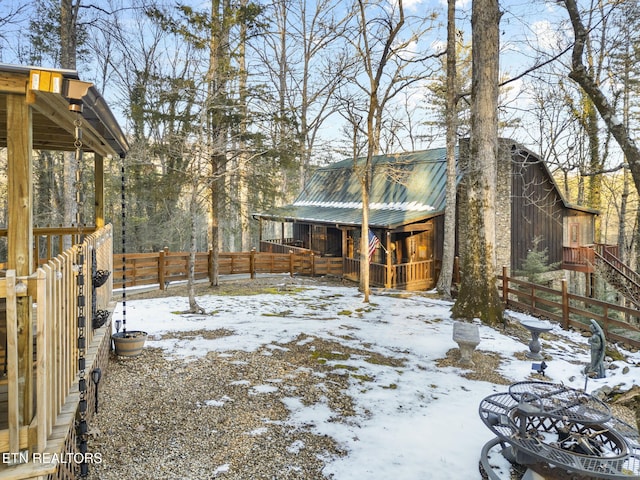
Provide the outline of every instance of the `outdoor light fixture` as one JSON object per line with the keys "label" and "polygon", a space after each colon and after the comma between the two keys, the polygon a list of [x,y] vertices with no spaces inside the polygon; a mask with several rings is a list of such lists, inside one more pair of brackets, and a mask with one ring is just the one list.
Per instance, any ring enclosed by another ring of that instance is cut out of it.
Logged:
{"label": "outdoor light fixture", "polygon": [[122,320],[118,319],[116,321],[115,319],[115,324],[116,332],[118,333],[120,330],[121,325],[121,321]]}
{"label": "outdoor light fixture", "polygon": [[543,361],[540,363],[532,363],[532,370],[533,370],[539,373],[544,376],[545,376],[545,369],[547,368],[547,364]]}
{"label": "outdoor light fixture", "polygon": [[100,368],[95,368],[91,373],[91,377],[93,382],[95,386],[95,412],[97,415],[98,411],[98,384],[101,378],[102,373]]}
{"label": "outdoor light fixture", "polygon": [[69,100],[69,110],[81,113],[83,110],[82,98],[86,95],[89,89],[93,84],[89,82],[85,82],[74,79],[65,79],[64,88],[64,94]]}

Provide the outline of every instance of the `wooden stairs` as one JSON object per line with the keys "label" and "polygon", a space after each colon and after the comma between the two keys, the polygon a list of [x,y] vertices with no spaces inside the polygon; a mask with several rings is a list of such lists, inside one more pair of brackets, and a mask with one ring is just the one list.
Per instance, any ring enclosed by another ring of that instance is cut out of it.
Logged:
{"label": "wooden stairs", "polygon": [[623,262],[607,247],[603,248],[595,249],[595,266],[598,271],[611,286],[640,309],[640,275]]}

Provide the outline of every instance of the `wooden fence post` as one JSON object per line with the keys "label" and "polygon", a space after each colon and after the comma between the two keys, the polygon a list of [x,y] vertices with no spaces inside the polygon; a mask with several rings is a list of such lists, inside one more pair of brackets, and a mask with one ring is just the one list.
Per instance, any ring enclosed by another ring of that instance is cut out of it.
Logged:
{"label": "wooden fence post", "polygon": [[250,253],[250,278],[255,280],[256,276],[255,265],[255,261],[256,249],[254,248],[253,247]]}
{"label": "wooden fence post", "polygon": [[209,282],[211,282],[213,278],[213,250],[209,248],[208,254],[208,258],[207,263],[208,261],[207,267],[207,271]]}
{"label": "wooden fence post", "polygon": [[169,251],[168,247],[166,247],[161,251],[159,252],[158,265],[158,272],[159,284],[160,290],[165,290],[165,280],[166,276],[165,265],[165,257]]}
{"label": "wooden fence post", "polygon": [[294,275],[294,255],[292,250],[289,250],[289,262],[290,276],[293,277]]}
{"label": "wooden fence post", "polygon": [[311,276],[314,277],[315,275],[315,256],[313,252],[312,251],[310,256],[311,258]]}
{"label": "wooden fence post", "polygon": [[502,291],[503,301],[505,308],[507,307],[508,303],[508,286],[507,267],[503,265],[502,270]]}
{"label": "wooden fence post", "polygon": [[567,282],[565,278],[561,280],[562,304],[562,311],[563,329],[568,331],[569,327],[569,301],[567,291]]}

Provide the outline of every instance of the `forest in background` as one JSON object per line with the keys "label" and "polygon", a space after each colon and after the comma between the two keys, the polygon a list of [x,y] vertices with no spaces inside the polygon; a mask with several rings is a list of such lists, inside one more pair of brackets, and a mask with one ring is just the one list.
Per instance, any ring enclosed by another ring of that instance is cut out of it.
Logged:
{"label": "forest in background", "polygon": [[[193,240],[201,251],[215,245],[222,251],[241,251],[257,246],[258,226],[250,214],[292,201],[316,166],[362,154],[366,141],[362,125],[372,95],[365,74],[367,63],[384,49],[390,26],[402,28],[395,45],[397,53],[379,80],[385,102],[381,110],[379,154],[444,146],[446,6],[439,2],[405,2],[406,18],[399,26],[394,2],[366,1],[368,45],[362,45],[362,22],[357,7],[364,2],[328,0],[213,0],[203,3],[188,2],[48,0],[28,3],[0,2],[0,62],[78,69],[81,79],[94,82],[122,124],[132,147],[125,161],[127,206],[127,242],[129,251],[188,250]],[[569,202],[601,210],[600,241],[619,244],[626,258],[635,264],[638,224],[637,196],[625,159],[600,119],[591,99],[569,78],[573,37],[566,11],[558,2],[534,1],[502,4],[499,135],[517,140],[544,158]],[[640,16],[636,2],[578,2],[590,35],[586,55],[591,73],[609,95],[621,121],[636,135],[638,120],[638,58]],[[64,154],[36,151],[36,225],[71,224],[74,186]],[[469,136],[470,42],[470,3],[458,4],[458,138]],[[120,159],[109,159],[106,164],[106,216],[120,235]],[[89,156],[82,172],[87,207],[91,206],[93,170]],[[64,47],[69,28],[73,28],[75,59],[72,66]],[[6,224],[6,205],[0,206],[0,224]]]}

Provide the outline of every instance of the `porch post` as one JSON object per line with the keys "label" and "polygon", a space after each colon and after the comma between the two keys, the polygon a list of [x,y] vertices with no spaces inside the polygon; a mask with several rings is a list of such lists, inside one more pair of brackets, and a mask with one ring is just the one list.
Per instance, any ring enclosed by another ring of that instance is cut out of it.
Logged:
{"label": "porch post", "polygon": [[[33,147],[32,136],[32,113],[24,95],[8,94],[7,99],[7,138],[8,176],[11,180],[8,184],[8,246],[7,268],[16,270],[17,277],[30,276],[33,263],[33,229],[32,225],[33,211],[32,151]],[[31,305],[33,300],[28,296],[18,296],[16,300],[18,339],[18,377],[20,381],[19,397],[21,425],[29,425],[33,416],[33,334]]]}
{"label": "porch post", "polygon": [[390,231],[386,231],[385,240],[386,264],[385,284],[385,288],[392,288],[392,278],[393,268],[391,254],[391,250],[390,246],[391,244],[390,239],[390,235],[391,235]]}
{"label": "porch post", "polygon": [[95,226],[97,230],[103,228],[105,224],[104,213],[104,158],[96,152],[94,155],[94,174],[95,196]]}

